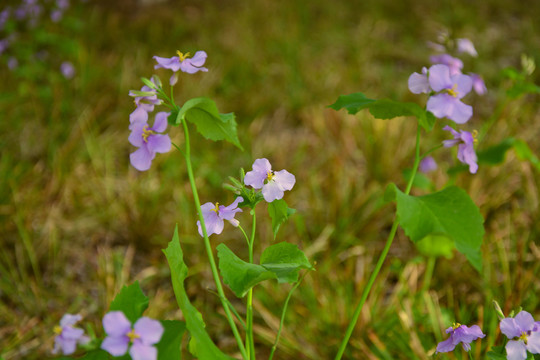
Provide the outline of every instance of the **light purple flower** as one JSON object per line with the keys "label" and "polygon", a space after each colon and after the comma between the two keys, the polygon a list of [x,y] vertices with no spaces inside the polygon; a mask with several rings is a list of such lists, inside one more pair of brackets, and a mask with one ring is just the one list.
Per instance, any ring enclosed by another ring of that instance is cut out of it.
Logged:
{"label": "light purple flower", "polygon": [[450,75],[453,75],[460,74],[463,67],[463,62],[459,59],[451,56],[447,54],[442,54],[438,55],[434,55],[430,57],[430,60],[432,64],[442,64],[448,66],[450,70]]}
{"label": "light purple flower", "polygon": [[473,111],[472,107],[461,102],[460,99],[464,97],[472,88],[472,80],[469,76],[461,74],[451,75],[449,67],[442,64],[438,64],[430,67],[429,72],[429,83],[432,89],[437,92],[442,92],[429,98],[426,106],[427,110],[432,112],[438,118],[442,118],[446,117],[459,124],[463,124],[471,118]]}
{"label": "light purple flower", "polygon": [[428,173],[434,171],[438,168],[437,164],[433,157],[429,156],[423,158],[420,163],[419,166],[419,170],[424,173]]}
{"label": "light purple flower", "polygon": [[8,60],[7,64],[9,69],[12,70],[13,70],[18,67],[18,60],[14,57],[10,57]]}
{"label": "light purple flower", "polygon": [[461,129],[459,133],[449,126],[445,126],[443,130],[451,132],[454,137],[454,140],[444,140],[443,143],[444,147],[450,147],[458,145],[458,160],[463,163],[468,165],[470,173],[476,173],[478,169],[477,161],[477,157],[474,148],[474,144],[476,141],[476,132],[470,133]]}
{"label": "light purple flower", "polygon": [[251,186],[256,189],[262,189],[262,193],[265,200],[268,202],[283,198],[284,191],[291,190],[295,183],[295,176],[285,170],[281,170],[276,172],[272,171],[271,163],[265,158],[255,160],[253,166],[253,170],[246,173],[244,180],[245,185]]}
{"label": "light purple flower", "polygon": [[158,134],[165,131],[167,127],[167,118],[170,113],[164,112],[158,112],[155,117],[155,121],[153,127],[149,127],[148,122],[137,121],[130,124],[131,133],[129,137],[129,142],[133,145],[139,148],[134,152],[130,154],[130,162],[138,171],[145,171],[149,169],[152,161],[155,157],[156,153],[167,153],[172,147],[171,141],[168,135]]}
{"label": "light purple flower", "polygon": [[479,95],[484,95],[487,91],[486,85],[485,84],[481,76],[477,74],[473,73],[469,73],[470,78],[471,76],[472,82],[472,87],[475,92]]}
{"label": "light purple flower", "polygon": [[521,311],[513,318],[506,318],[500,321],[500,331],[510,339],[506,345],[507,359],[510,360],[525,360],[527,357],[527,351],[533,354],[540,354],[540,322],[535,322],[531,314],[525,311]]}
{"label": "light purple flower", "polygon": [[[137,107],[143,109],[148,112],[152,112],[155,105],[160,105],[162,102],[162,100],[158,98],[156,89],[153,89],[146,85],[145,85],[139,90],[147,95],[140,95],[136,94],[133,90],[130,89],[129,96],[134,97],[134,101]],[[155,84],[153,77],[150,81]]]}
{"label": "light purple flower", "polygon": [[51,20],[56,23],[60,21],[62,19],[63,15],[63,11],[59,9],[53,9],[55,10],[51,11],[50,16]]}
{"label": "light purple flower", "polygon": [[464,325],[458,323],[446,329],[446,333],[450,334],[450,338],[444,341],[440,342],[437,346],[436,352],[448,352],[453,351],[456,346],[460,343],[462,343],[462,346],[465,351],[469,351],[471,348],[470,343],[475,340],[479,338],[484,338],[486,335],[482,333],[480,327],[476,325],[471,326],[470,328]]}
{"label": "light purple flower", "polygon": [[56,3],[56,4],[59,9],[66,10],[69,6],[69,0],[57,0]]}
{"label": "light purple flower", "polygon": [[74,77],[75,73],[75,69],[72,63],[67,61],[62,63],[60,68],[61,72],[66,79],[71,79]]}
{"label": "light purple flower", "polygon": [[408,80],[408,86],[410,91],[415,94],[425,93],[429,93],[431,90],[428,79],[427,72],[428,71],[426,67],[423,67],[421,74],[415,72],[411,74]]}
{"label": "light purple flower", "polygon": [[87,344],[90,340],[88,337],[84,335],[84,330],[74,327],[74,325],[83,318],[78,313],[77,315],[65,314],[60,321],[60,326],[55,326],[54,331],[56,335],[54,348],[52,352],[54,354],[58,354],[61,350],[63,355],[69,355],[75,352],[77,344]]}
{"label": "light purple flower", "polygon": [[462,39],[457,39],[457,52],[460,53],[466,53],[476,58],[478,54],[471,40],[464,38],[460,38]]}
{"label": "light purple flower", "polygon": [[174,73],[170,79],[170,85],[173,86],[176,82],[179,76],[175,73],[179,70],[186,73],[193,74],[199,71],[207,72],[209,70],[203,66],[206,60],[207,56],[206,52],[202,51],[197,51],[192,58],[190,52],[184,54],[179,51],[177,51],[178,56],[175,56],[170,58],[166,58],[155,56],[153,57],[157,63],[154,67],[155,69],[164,68],[172,70]]}
{"label": "light purple flower", "polygon": [[[234,219],[236,212],[242,212],[242,209],[238,208],[238,204],[243,201],[243,197],[237,197],[235,201],[231,205],[227,206],[219,205],[219,203],[214,204],[209,202],[206,203],[201,206],[201,211],[204,219],[207,235],[209,236],[213,234],[220,234],[224,227],[224,220],[228,220],[232,225],[236,227],[239,225],[239,220]],[[200,235],[204,237],[200,221],[197,221],[198,230]]]}
{"label": "light purple flower", "polygon": [[128,352],[133,360],[157,360],[157,349],[154,345],[160,341],[164,331],[163,327],[159,321],[144,317],[137,320],[132,328],[131,323],[121,311],[113,311],[106,314],[103,319],[103,326],[107,336],[101,344],[101,348],[114,356],[121,356]]}

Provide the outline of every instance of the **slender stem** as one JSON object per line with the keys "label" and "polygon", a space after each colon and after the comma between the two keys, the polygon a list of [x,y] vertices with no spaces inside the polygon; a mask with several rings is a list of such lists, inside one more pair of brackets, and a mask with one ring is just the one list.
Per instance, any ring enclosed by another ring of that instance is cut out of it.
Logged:
{"label": "slender stem", "polygon": [[[384,248],[368,281],[364,289],[360,300],[355,310],[339,349],[334,360],[340,360],[343,354],[354,329],[362,310],[363,306],[380,271],[394,239],[399,223],[398,215],[396,215]],[[409,195],[417,171],[420,160],[420,137],[421,131],[420,126],[417,126],[416,144],[415,153],[415,159],[412,172],[406,188],[405,193]]]}
{"label": "slender stem", "polygon": [[[248,359],[255,359],[255,352],[253,332],[253,288],[250,288],[247,295],[246,316],[246,322],[247,326],[246,335],[246,346],[248,354]],[[251,238],[248,242],[249,254],[249,263],[253,263],[253,247],[256,230],[256,216],[255,211],[256,210],[252,209],[251,213],[253,217]]]}
{"label": "slender stem", "polygon": [[210,242],[207,233],[204,218],[200,209],[201,207],[199,198],[195,183],[190,156],[190,141],[188,129],[185,119],[182,116],[181,121],[184,129],[185,139],[185,157],[187,170],[196,207],[203,234],[204,242],[215,284],[227,318],[242,355],[243,359],[247,360],[248,359],[245,348],[235,323],[227,303],[224,299],[226,299],[220,279]]}
{"label": "slender stem", "polygon": [[422,292],[426,291],[429,289],[434,269],[436,258],[435,256],[430,256],[427,261],[426,268],[424,275],[424,278],[422,288]]}
{"label": "slender stem", "polygon": [[272,360],[274,353],[277,348],[280,338],[281,333],[283,326],[288,305],[290,299],[292,295],[292,294],[300,284],[308,272],[306,271],[299,280],[295,284],[291,289],[285,301],[283,308],[279,327],[278,332],[276,336],[276,339],[272,347],[271,352],[268,360]]}

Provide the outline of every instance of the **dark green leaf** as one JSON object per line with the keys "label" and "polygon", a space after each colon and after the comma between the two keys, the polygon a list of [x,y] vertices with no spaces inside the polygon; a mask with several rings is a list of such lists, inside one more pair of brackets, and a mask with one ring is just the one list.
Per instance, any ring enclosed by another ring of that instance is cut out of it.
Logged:
{"label": "dark green leaf", "polygon": [[311,264],[303,252],[296,245],[284,242],[273,245],[264,250],[261,256],[260,262],[264,268],[273,272],[276,276],[279,283],[289,282],[290,283],[298,281],[298,273],[300,269],[313,269]]}
{"label": "dark green leaf", "polygon": [[164,332],[160,341],[156,346],[158,351],[158,360],[181,360],[181,344],[183,335],[186,329],[186,325],[185,322],[174,320],[165,320],[160,322],[162,323],[164,330]]}
{"label": "dark green leaf", "polygon": [[359,93],[355,93],[348,95],[343,95],[339,96],[337,101],[333,104],[329,106],[331,108],[337,111],[344,108],[348,111],[349,114],[355,114],[361,110],[365,108],[370,104],[377,100],[367,98],[363,93],[357,92]]}
{"label": "dark green leaf", "polygon": [[148,306],[149,300],[143,293],[137,280],[136,282],[129,286],[124,286],[119,293],[111,303],[110,307],[110,311],[122,311],[129,320],[133,323],[139,319]]}
{"label": "dark green leaf", "polygon": [[178,233],[178,227],[176,227],[174,233],[173,239],[169,243],[167,249],[162,250],[166,256],[171,272],[171,276],[174,292],[179,306],[183,313],[187,328],[192,338],[190,345],[190,351],[201,360],[233,360],[233,358],[222,353],[211,340],[205,329],[205,325],[202,319],[202,316],[190,302],[184,287],[184,281],[187,276],[188,269],[183,260],[183,253],[180,245]]}
{"label": "dark green leaf", "polygon": [[[170,114],[167,119],[169,124],[173,126],[178,126],[180,122],[178,118],[178,114],[178,110],[172,110],[170,113]],[[177,120],[178,119],[178,122]]]}
{"label": "dark green leaf", "polygon": [[296,210],[288,207],[287,203],[282,199],[278,199],[280,200],[275,200],[268,205],[268,211],[270,216],[272,220],[272,227],[274,236],[274,240],[280,227],[290,216],[296,212]]}

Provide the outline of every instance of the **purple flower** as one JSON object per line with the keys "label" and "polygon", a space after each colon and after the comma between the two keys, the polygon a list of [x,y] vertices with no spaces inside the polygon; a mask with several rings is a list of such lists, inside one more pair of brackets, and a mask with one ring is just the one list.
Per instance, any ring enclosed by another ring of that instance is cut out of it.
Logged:
{"label": "purple flower", "polygon": [[77,315],[65,314],[60,321],[60,326],[55,326],[54,331],[56,335],[54,348],[52,352],[57,355],[61,349],[63,355],[69,355],[75,352],[77,344],[87,344],[90,340],[84,333],[82,329],[73,327],[73,325],[82,319],[81,315]]}
{"label": "purple flower", "polygon": [[471,76],[472,82],[472,87],[475,92],[479,95],[484,95],[487,91],[486,85],[485,84],[481,76],[474,73],[469,73],[470,78]]}
{"label": "purple flower", "polygon": [[443,143],[444,147],[450,147],[458,145],[458,160],[463,163],[469,165],[469,169],[470,173],[476,173],[478,169],[477,161],[477,157],[474,148],[474,144],[476,141],[476,132],[470,133],[461,129],[459,133],[453,129],[449,126],[445,126],[443,130],[451,132],[454,137],[454,140],[444,140]]}
{"label": "purple flower", "polygon": [[173,57],[169,58],[165,58],[156,56],[153,57],[157,63],[154,67],[155,69],[164,68],[172,70],[174,73],[170,80],[170,85],[173,86],[176,82],[178,78],[176,73],[179,69],[183,72],[191,74],[195,73],[199,71],[207,72],[209,70],[203,66],[206,60],[207,56],[206,52],[202,51],[197,51],[192,58],[190,52],[184,54],[179,51],[177,51],[178,56]]}
{"label": "purple flower", "polygon": [[56,4],[59,9],[66,10],[69,6],[69,0],[57,0],[56,3]]}
{"label": "purple flower", "polygon": [[138,171],[145,171],[149,169],[152,161],[155,157],[156,153],[163,153],[168,152],[171,148],[171,141],[168,135],[158,134],[165,131],[167,127],[167,118],[170,113],[164,112],[158,112],[155,117],[155,121],[153,127],[149,127],[148,122],[136,121],[130,124],[131,133],[129,137],[129,142],[140,149],[130,154],[130,162]]}
{"label": "purple flower", "polygon": [[[159,342],[164,331],[163,327],[159,321],[144,317],[137,320],[132,328],[131,324],[122,311],[113,311],[106,314],[103,319],[103,326],[107,336],[101,344],[101,348],[114,356],[123,356],[129,350],[129,354],[133,360],[157,360],[157,349],[154,345]],[[131,348],[128,347],[131,343]]]}
{"label": "purple flower", "polygon": [[415,94],[425,93],[429,93],[431,90],[428,79],[427,72],[427,68],[423,66],[422,70],[422,74],[416,73],[411,74],[408,80],[408,86],[411,92]]}
{"label": "purple flower", "polygon": [[18,67],[18,60],[14,57],[10,57],[8,60],[7,64],[9,69],[12,70],[13,70]]}
{"label": "purple flower", "polygon": [[471,40],[464,38],[460,39],[457,39],[457,52],[460,53],[466,53],[474,57],[476,57],[478,54]]}
{"label": "purple flower", "polygon": [[428,173],[436,170],[438,167],[433,157],[429,156],[423,158],[420,163],[419,166],[419,170],[424,173]]}
{"label": "purple flower", "polygon": [[[152,112],[155,105],[160,105],[162,102],[162,100],[158,98],[156,89],[153,89],[146,85],[145,85],[139,90],[145,94],[143,95],[138,94],[131,90],[128,95],[135,98],[134,101],[137,107],[143,109],[148,112]],[[150,81],[155,84],[153,77]]]}
{"label": "purple flower", "polygon": [[262,193],[265,200],[268,202],[283,198],[284,191],[292,189],[295,183],[295,176],[285,170],[281,170],[276,172],[272,171],[270,162],[267,159],[264,158],[255,160],[253,166],[253,170],[246,173],[244,180],[245,185],[251,186],[256,189],[262,189]]}
{"label": "purple flower", "polygon": [[506,318],[500,321],[500,331],[510,339],[506,345],[507,359],[510,360],[525,360],[527,357],[527,351],[533,354],[540,354],[540,322],[535,322],[531,314],[525,311],[521,311],[513,318]]}
{"label": "purple flower", "polygon": [[[238,204],[243,201],[243,197],[237,197],[235,201],[231,205],[227,206],[219,205],[219,203],[214,204],[209,202],[202,205],[201,210],[204,219],[207,235],[208,236],[221,233],[224,227],[224,220],[228,220],[232,225],[236,227],[239,225],[239,220],[234,219],[236,212],[242,212],[242,209],[238,209]],[[200,235],[204,237],[200,221],[197,221],[198,230]]]}
{"label": "purple flower", "polygon": [[460,59],[456,58],[453,57],[447,54],[441,54],[439,55],[435,55],[430,57],[430,61],[434,64],[442,64],[448,66],[450,69],[450,75],[453,75],[460,74],[463,67],[463,63]]}
{"label": "purple flower", "polygon": [[59,9],[55,9],[50,13],[50,17],[52,21],[56,23],[60,21],[62,19],[63,15],[63,11]]}
{"label": "purple flower", "polygon": [[440,93],[430,97],[427,103],[427,110],[432,112],[438,118],[442,118],[446,117],[461,125],[468,121],[472,115],[473,111],[472,107],[461,102],[460,99],[464,97],[472,88],[472,80],[469,76],[461,74],[451,75],[449,66],[438,64],[430,67],[429,72],[429,84],[433,90]]}
{"label": "purple flower", "polygon": [[60,68],[61,72],[66,79],[70,79],[74,77],[75,73],[75,69],[72,63],[70,62],[63,62]]}
{"label": "purple flower", "polygon": [[453,326],[446,329],[446,333],[450,334],[450,338],[444,341],[440,342],[437,346],[436,352],[449,352],[454,350],[455,346],[461,343],[464,350],[469,351],[471,348],[470,343],[475,340],[479,338],[484,338],[486,335],[482,333],[480,327],[476,325],[471,326],[470,328],[465,325],[458,324],[454,323]]}

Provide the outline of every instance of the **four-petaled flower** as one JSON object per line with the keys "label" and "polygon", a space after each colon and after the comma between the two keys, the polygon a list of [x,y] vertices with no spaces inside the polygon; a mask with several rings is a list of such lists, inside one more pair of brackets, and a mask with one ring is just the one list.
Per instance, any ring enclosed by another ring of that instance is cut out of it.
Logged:
{"label": "four-petaled flower", "polygon": [[[130,154],[130,162],[138,171],[144,171],[149,169],[152,161],[155,157],[156,153],[163,153],[168,152],[171,148],[171,141],[168,135],[158,134],[166,130],[167,126],[167,118],[170,114],[166,112],[158,112],[155,117],[155,121],[153,127],[149,127],[146,121],[142,121],[141,119],[134,119],[130,126],[131,133],[129,137],[129,142],[140,149]],[[142,112],[138,114],[142,116]]]}
{"label": "four-petaled flower", "polygon": [[451,140],[444,140],[443,143],[444,147],[450,147],[458,145],[458,160],[463,163],[469,165],[469,171],[473,174],[477,172],[478,168],[477,161],[477,157],[474,148],[474,144],[476,141],[475,136],[475,132],[472,133],[462,130],[461,129],[459,133],[449,126],[445,126],[442,130],[450,131],[455,138]]}
{"label": "four-petaled flower", "polygon": [[186,73],[193,74],[199,71],[207,72],[209,70],[203,66],[207,57],[206,51],[197,51],[192,58],[189,52],[184,54],[178,50],[177,52],[178,56],[168,58],[153,56],[157,63],[154,67],[155,69],[164,68],[172,70],[174,73],[170,80],[170,84],[171,86],[175,84],[177,80],[177,71],[180,70]]}
{"label": "four-petaled flower", "polygon": [[461,102],[460,99],[464,97],[472,88],[472,80],[469,76],[461,74],[451,75],[450,68],[445,65],[439,64],[432,66],[429,70],[429,84],[435,92],[442,92],[432,96],[428,99],[426,109],[430,111],[438,118],[442,118],[446,117],[459,124],[465,123],[471,118],[473,111],[472,107]]}
{"label": "four-petaled flower", "polygon": [[255,160],[253,167],[253,171],[246,172],[244,180],[245,185],[251,186],[256,189],[262,189],[262,193],[265,200],[268,202],[283,198],[284,191],[291,190],[295,183],[295,176],[285,170],[281,170],[276,172],[272,171],[271,163],[265,158]]}
{"label": "four-petaled flower", "polygon": [[84,335],[84,330],[74,327],[75,323],[81,320],[81,315],[77,315],[65,314],[60,321],[60,326],[55,326],[54,331],[56,335],[54,348],[52,352],[56,355],[61,350],[64,355],[69,355],[75,352],[77,344],[87,344],[90,340],[88,337]]}
{"label": "four-petaled flower", "polygon": [[525,360],[527,357],[527,351],[533,354],[540,354],[540,322],[535,322],[531,314],[525,311],[521,311],[513,318],[506,318],[500,321],[500,331],[510,339],[506,345],[507,360]]}
{"label": "four-petaled flower", "polygon": [[157,360],[157,349],[154,345],[159,342],[164,331],[163,327],[160,322],[146,317],[142,317],[137,320],[132,328],[131,323],[121,311],[113,311],[106,314],[103,319],[103,326],[107,336],[101,344],[101,348],[114,356],[123,356],[129,350],[129,354],[133,360]]}
{"label": "four-petaled flower", "polygon": [[[207,235],[208,236],[221,233],[224,227],[224,220],[228,220],[232,225],[236,227],[239,225],[239,220],[234,219],[236,212],[242,212],[242,209],[238,208],[238,204],[243,201],[243,197],[237,197],[235,201],[231,205],[227,206],[219,205],[219,203],[214,204],[209,202],[202,205],[201,210],[204,219]],[[198,230],[200,235],[204,237],[200,221],[197,221]]]}
{"label": "four-petaled flower", "polygon": [[460,343],[462,343],[462,347],[468,352],[471,348],[470,343],[475,340],[479,338],[484,338],[486,335],[482,333],[481,329],[478,325],[474,325],[469,328],[465,325],[457,323],[447,329],[445,333],[450,334],[450,338],[444,341],[440,342],[437,346],[436,352],[448,352],[453,351],[456,346]]}

